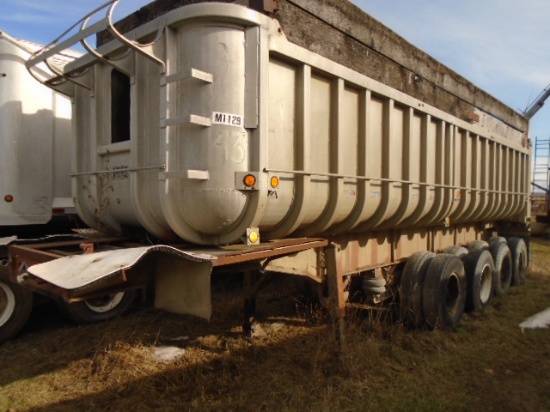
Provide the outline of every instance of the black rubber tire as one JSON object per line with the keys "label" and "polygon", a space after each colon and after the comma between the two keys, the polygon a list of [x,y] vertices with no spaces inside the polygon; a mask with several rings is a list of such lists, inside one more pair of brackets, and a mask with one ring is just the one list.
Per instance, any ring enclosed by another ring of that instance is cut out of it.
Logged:
{"label": "black rubber tire", "polygon": [[490,245],[494,243],[507,243],[506,238],[504,237],[498,236],[494,236],[490,238],[488,244],[489,242],[489,246]]}
{"label": "black rubber tire", "polygon": [[71,303],[61,302],[61,308],[64,313],[77,323],[86,324],[107,321],[125,314],[130,308],[136,296],[136,292],[131,290],[115,293],[101,297],[78,302]]}
{"label": "black rubber tire", "polygon": [[29,290],[20,285],[10,281],[5,266],[0,269],[0,344],[17,336],[27,322],[31,313],[33,306],[33,293]]}
{"label": "black rubber tire", "polygon": [[493,259],[488,249],[475,249],[463,258],[466,275],[468,291],[467,295],[465,308],[468,312],[480,310],[491,304],[494,295],[493,282],[495,271],[495,267]]}
{"label": "black rubber tire", "polygon": [[407,259],[403,271],[399,287],[400,307],[400,317],[405,324],[412,327],[419,327],[423,325],[424,321],[422,309],[422,294],[425,275],[429,264],[436,255],[431,252],[417,252]]}
{"label": "black rubber tire", "polygon": [[525,242],[522,238],[510,238],[508,241],[508,245],[510,249],[512,256],[512,286],[518,286],[524,283],[527,275],[528,269],[528,257],[527,248]]}
{"label": "black rubber tire", "polygon": [[295,276],[295,285],[296,291],[302,301],[306,303],[313,304],[318,304],[326,306],[326,299],[328,292],[324,289],[326,289],[326,283],[320,283],[308,278],[304,276]]}
{"label": "black rubber tire", "polygon": [[447,248],[441,253],[451,254],[461,258],[467,254],[468,253],[468,249],[464,247],[455,245]]}
{"label": "black rubber tire", "polygon": [[467,247],[468,251],[472,251],[478,249],[488,249],[489,245],[489,243],[483,240],[476,240],[467,244]]}
{"label": "black rubber tire", "polygon": [[493,287],[495,296],[500,296],[506,293],[506,292],[510,286],[512,279],[512,257],[511,252],[507,244],[499,241],[490,243],[489,250],[493,258],[495,267],[494,276],[493,275],[494,283]]}
{"label": "black rubber tire", "polygon": [[431,330],[437,327],[444,329],[454,329],[458,327],[464,313],[467,286],[464,267],[461,259],[454,255],[448,254],[440,254],[432,259],[428,267],[424,281],[422,298],[424,319],[427,325]]}

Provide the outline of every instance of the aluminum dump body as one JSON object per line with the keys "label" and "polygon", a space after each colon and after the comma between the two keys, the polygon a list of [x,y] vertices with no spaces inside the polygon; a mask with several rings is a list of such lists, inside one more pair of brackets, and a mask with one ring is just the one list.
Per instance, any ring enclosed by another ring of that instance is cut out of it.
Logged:
{"label": "aluminum dump body", "polygon": [[[0,137],[1,141],[0,162],[2,169],[0,184],[0,226],[15,226],[47,223],[52,218],[52,211],[59,213],[74,213],[74,203],[71,196],[70,183],[70,164],[71,104],[69,99],[45,86],[31,76],[25,67],[26,59],[42,46],[10,37],[7,33],[0,32]],[[40,69],[43,75],[49,70],[42,64]]]}
{"label": "aluminum dump body", "polygon": [[[72,187],[80,216],[89,226],[118,233],[128,226],[141,227],[161,239],[181,238],[192,243],[217,245],[239,242],[251,227],[259,227],[263,240],[296,236],[312,236],[418,228],[482,222],[525,222],[528,215],[529,152],[526,120],[479,90],[481,108],[448,91],[442,92],[441,84],[422,85],[422,75],[402,69],[399,75],[411,82],[398,91],[396,77],[387,79],[364,74],[359,59],[370,61],[366,53],[347,63],[330,55],[353,55],[354,43],[365,45],[361,34],[349,35],[329,23],[337,21],[338,9],[325,16],[306,13],[308,18],[326,22],[328,36],[331,29],[348,41],[341,43],[342,52],[297,43],[299,22],[293,22],[287,9],[292,2],[281,2],[282,17],[272,16],[241,5],[209,2],[181,6],[134,28],[124,35],[150,45],[122,44],[123,39],[106,42],[97,52],[108,59],[87,55],[64,68],[70,80],[52,86],[73,97],[75,112]],[[397,60],[386,58],[390,73]],[[256,178],[248,187],[245,182],[247,174]],[[434,95],[421,96],[432,88]]]}

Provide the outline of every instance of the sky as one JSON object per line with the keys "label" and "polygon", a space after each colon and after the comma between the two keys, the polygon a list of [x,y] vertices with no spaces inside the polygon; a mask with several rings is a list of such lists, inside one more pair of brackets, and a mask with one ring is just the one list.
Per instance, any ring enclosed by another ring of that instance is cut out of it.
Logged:
{"label": "sky", "polygon": [[[519,112],[523,112],[550,83],[550,1],[543,0],[350,0],[355,4],[411,43],[472,82],[478,87]],[[2,0],[2,12],[0,16],[0,29],[12,36],[43,44],[47,44],[90,11],[105,3],[106,0]],[[548,138],[550,134],[550,97],[547,104],[532,118],[530,137]],[[115,21],[147,4],[152,0],[121,0],[115,11]]]}

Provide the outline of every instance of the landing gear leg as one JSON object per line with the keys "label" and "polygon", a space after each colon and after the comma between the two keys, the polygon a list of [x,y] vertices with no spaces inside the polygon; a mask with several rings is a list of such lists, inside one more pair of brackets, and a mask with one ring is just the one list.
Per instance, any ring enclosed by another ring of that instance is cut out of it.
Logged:
{"label": "landing gear leg", "polygon": [[256,313],[256,300],[258,292],[260,288],[268,276],[267,274],[257,270],[249,270],[244,273],[244,315],[243,332],[247,338],[253,338],[255,333]]}

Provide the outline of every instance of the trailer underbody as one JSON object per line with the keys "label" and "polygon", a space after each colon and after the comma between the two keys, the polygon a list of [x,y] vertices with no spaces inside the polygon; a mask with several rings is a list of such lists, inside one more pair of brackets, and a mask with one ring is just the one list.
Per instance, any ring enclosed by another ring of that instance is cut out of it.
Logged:
{"label": "trailer underbody", "polygon": [[[431,283],[446,290],[432,304],[435,320],[427,323],[429,327],[454,328],[460,321],[466,300],[466,288],[471,289],[468,271],[468,261],[483,261],[478,249],[489,249],[494,256],[488,264],[492,269],[488,275],[479,274],[477,294],[489,302],[499,283],[503,254],[510,253],[508,285],[511,281],[512,269],[524,272],[528,262],[525,242],[521,240],[525,252],[517,246],[516,240],[492,236],[495,232],[493,226],[469,226],[431,228],[423,232],[392,231],[321,238],[297,238],[271,241],[252,246],[242,244],[207,248],[186,244],[147,244],[142,241],[124,237],[87,236],[62,240],[28,242],[9,246],[9,261],[5,261],[3,277],[28,293],[22,295],[25,299],[32,295],[31,291],[63,303],[78,321],[91,322],[108,319],[123,314],[138,291],[154,290],[154,308],[176,313],[195,315],[209,320],[212,313],[211,278],[212,274],[243,273],[244,316],[243,329],[248,336],[253,336],[256,316],[256,298],[266,280],[272,275],[281,274],[297,276],[328,310],[337,327],[339,341],[343,336],[343,322],[347,308],[378,309],[386,302],[400,303],[402,316],[415,326],[424,326],[425,309],[419,303],[427,278],[432,277]],[[430,272],[429,263],[437,256],[445,261]],[[23,316],[29,317],[29,304],[25,302]],[[457,267],[456,271],[445,274],[446,267]],[[488,277],[489,286],[483,286],[482,276]],[[17,306],[14,302],[12,311],[17,312]],[[495,242],[507,246],[493,246]]]}

